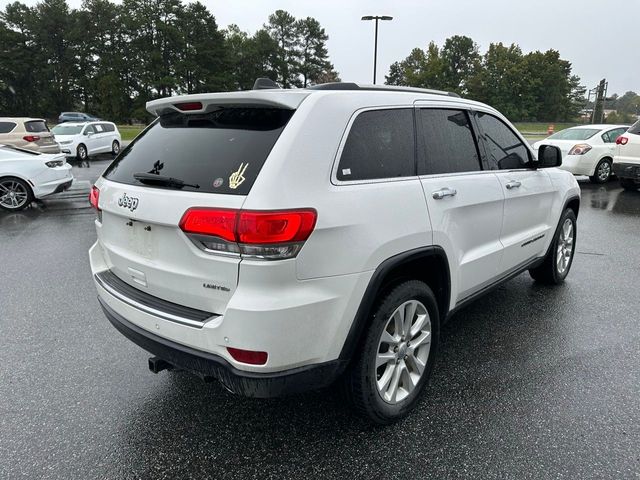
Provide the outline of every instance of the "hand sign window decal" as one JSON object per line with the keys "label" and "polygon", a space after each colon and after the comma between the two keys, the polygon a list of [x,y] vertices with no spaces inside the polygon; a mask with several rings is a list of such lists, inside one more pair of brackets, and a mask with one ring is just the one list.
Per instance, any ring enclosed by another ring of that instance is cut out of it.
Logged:
{"label": "hand sign window decal", "polygon": [[232,173],[229,179],[229,188],[235,189],[242,184],[245,180],[244,174],[249,164],[240,163],[241,164],[237,171]]}

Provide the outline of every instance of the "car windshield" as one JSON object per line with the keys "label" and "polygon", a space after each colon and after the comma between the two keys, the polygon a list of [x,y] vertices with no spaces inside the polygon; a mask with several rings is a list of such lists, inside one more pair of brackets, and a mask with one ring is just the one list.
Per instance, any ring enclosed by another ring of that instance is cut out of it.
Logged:
{"label": "car windshield", "polygon": [[80,133],[82,129],[82,126],[59,125],[51,129],[55,136],[56,135],[75,135]]}
{"label": "car windshield", "polygon": [[581,128],[570,128],[561,131],[550,136],[549,139],[562,140],[586,140],[592,137],[600,131],[599,129]]}

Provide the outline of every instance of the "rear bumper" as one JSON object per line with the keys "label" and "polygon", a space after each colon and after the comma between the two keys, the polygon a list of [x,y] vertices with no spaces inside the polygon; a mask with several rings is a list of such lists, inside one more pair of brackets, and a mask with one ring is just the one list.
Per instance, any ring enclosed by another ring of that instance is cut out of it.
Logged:
{"label": "rear bumper", "polygon": [[97,297],[107,318],[118,331],[130,340],[152,354],[178,368],[195,374],[206,380],[215,379],[221,382],[231,392],[250,397],[265,398],[289,395],[328,386],[336,380],[346,367],[346,361],[338,360],[291,369],[274,373],[257,373],[238,370],[232,366],[224,359],[216,355],[194,349],[155,335],[131,323],[117,313],[99,297]]}
{"label": "rear bumper", "polygon": [[65,166],[48,169],[38,176],[32,179],[34,185],[33,190],[36,198],[42,198],[48,195],[61,192],[68,189],[72,184],[74,179],[71,165],[65,164]]}
{"label": "rear bumper", "polygon": [[624,163],[614,162],[613,166],[613,170],[616,175],[620,178],[632,179],[640,183],[640,163]]}
{"label": "rear bumper", "polygon": [[583,156],[575,155],[566,155],[562,160],[562,164],[560,168],[569,172],[575,175],[585,175],[590,176],[594,175],[595,168],[597,164],[597,158],[591,158],[588,154]]}

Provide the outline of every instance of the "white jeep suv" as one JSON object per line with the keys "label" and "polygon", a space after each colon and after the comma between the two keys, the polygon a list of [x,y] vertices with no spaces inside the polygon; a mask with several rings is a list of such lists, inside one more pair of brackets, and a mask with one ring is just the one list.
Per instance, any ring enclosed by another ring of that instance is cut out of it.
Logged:
{"label": "white jeep suv", "polygon": [[566,277],[573,259],[580,192],[573,175],[556,168],[561,162],[558,147],[542,146],[538,158],[515,128],[493,108],[443,92],[339,83],[294,90],[267,89],[166,98],[149,102],[146,109],[159,117],[120,154],[93,187],[90,199],[97,212],[97,241],[89,253],[100,302],[109,320],[121,333],[154,355],[148,363],[153,372],[175,368],[218,380],[230,391],[254,397],[276,396],[330,385],[339,377],[357,410],[377,423],[390,423],[413,408],[433,368],[441,324],[466,303],[525,270],[541,282],[560,283]]}

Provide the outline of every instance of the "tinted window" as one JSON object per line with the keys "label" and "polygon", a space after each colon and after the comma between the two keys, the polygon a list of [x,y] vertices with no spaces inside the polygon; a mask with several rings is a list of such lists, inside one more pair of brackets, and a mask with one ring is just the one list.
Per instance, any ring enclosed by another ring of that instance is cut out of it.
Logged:
{"label": "tinted window", "polygon": [[604,133],[601,137],[605,143],[614,143],[618,137],[624,133],[627,129],[625,128],[619,128]]}
{"label": "tinted window", "polygon": [[84,130],[83,133],[85,135],[89,134],[90,133],[96,133],[96,131],[93,125],[87,125]]}
{"label": "tinted window", "polygon": [[527,165],[530,160],[528,148],[523,143],[517,135],[503,122],[497,118],[489,114],[478,112],[477,116],[480,127],[490,169],[514,169],[521,168]]}
{"label": "tinted window", "polygon": [[213,112],[202,114],[191,114],[171,113],[162,116],[132,142],[109,167],[104,175],[108,180],[135,185],[143,185],[133,177],[137,173],[147,173],[176,178],[186,183],[199,186],[184,186],[182,190],[202,192],[245,195],[249,192],[271,150],[293,114],[292,110],[269,108],[221,108]]}
{"label": "tinted window", "polygon": [[413,109],[388,109],[386,110],[368,111],[360,113],[353,122],[343,149],[338,168],[337,178],[342,181],[415,176],[415,147],[413,113]]}
{"label": "tinted window", "polygon": [[11,132],[16,125],[16,123],[10,122],[0,122],[0,133],[7,133]]}
{"label": "tinted window", "polygon": [[104,131],[102,125],[98,124],[94,125],[93,124],[94,130],[98,133],[100,133]]}
{"label": "tinted window", "polygon": [[37,121],[31,121],[25,122],[25,130],[28,132],[47,132],[49,131],[44,121],[39,120]]}
{"label": "tinted window", "polygon": [[421,109],[419,114],[420,118],[419,128],[420,148],[420,174],[434,174],[477,171],[481,169],[479,157],[467,112],[459,110],[441,109]]}
{"label": "tinted window", "polygon": [[640,120],[631,126],[627,132],[632,134],[639,135],[640,135]]}
{"label": "tinted window", "polygon": [[106,124],[100,124],[102,127],[103,131],[107,132],[111,132],[115,131],[115,129],[114,125],[104,123]]}

